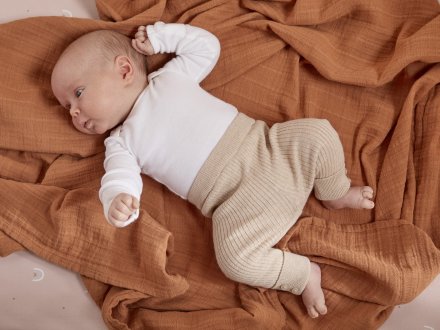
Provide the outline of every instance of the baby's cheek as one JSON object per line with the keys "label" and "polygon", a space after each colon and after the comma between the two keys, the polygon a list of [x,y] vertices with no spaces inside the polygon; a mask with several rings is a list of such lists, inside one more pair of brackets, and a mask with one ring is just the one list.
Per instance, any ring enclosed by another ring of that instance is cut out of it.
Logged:
{"label": "baby's cheek", "polygon": [[72,118],[72,123],[73,125],[77,130],[82,131],[83,129],[84,128],[80,126],[75,119]]}

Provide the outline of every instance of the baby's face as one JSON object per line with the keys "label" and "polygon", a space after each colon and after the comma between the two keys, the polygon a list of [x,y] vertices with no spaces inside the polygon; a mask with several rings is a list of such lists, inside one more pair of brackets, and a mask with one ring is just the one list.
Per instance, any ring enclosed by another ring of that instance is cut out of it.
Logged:
{"label": "baby's face", "polygon": [[82,56],[68,54],[60,58],[53,71],[52,76],[52,89],[55,96],[60,103],[71,115],[73,124],[77,130],[87,134],[102,134],[118,125],[124,118],[124,109],[121,105],[121,99],[124,93],[123,88],[120,83],[117,75],[111,68],[104,65],[92,65]]}

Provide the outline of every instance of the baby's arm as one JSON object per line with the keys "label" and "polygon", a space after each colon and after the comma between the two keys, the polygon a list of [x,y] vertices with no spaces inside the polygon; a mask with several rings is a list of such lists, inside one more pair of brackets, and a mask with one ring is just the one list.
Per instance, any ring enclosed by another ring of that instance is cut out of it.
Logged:
{"label": "baby's arm", "polygon": [[158,22],[153,25],[143,26],[139,27],[133,42],[133,47],[138,51],[147,55],[161,53],[176,53],[176,57],[168,62],[165,66],[156,72],[165,71],[170,71],[182,73],[199,83],[212,71],[219,57],[220,51],[220,44],[217,38],[209,32],[200,28],[184,24],[166,24],[162,22]]}
{"label": "baby's arm", "polygon": [[99,192],[99,196],[104,208],[104,214],[108,222],[114,226],[119,227],[124,227],[135,221],[138,217],[139,213],[139,202],[143,184],[140,173],[140,168],[135,157],[123,144],[118,136],[111,136],[105,140],[106,154],[104,165],[106,172],[101,181],[101,188]]}

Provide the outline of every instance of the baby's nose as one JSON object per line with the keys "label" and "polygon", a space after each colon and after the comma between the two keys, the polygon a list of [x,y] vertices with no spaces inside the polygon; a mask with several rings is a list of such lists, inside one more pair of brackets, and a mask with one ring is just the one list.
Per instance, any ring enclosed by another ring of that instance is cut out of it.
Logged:
{"label": "baby's nose", "polygon": [[76,117],[80,114],[80,110],[76,107],[71,107],[70,112],[70,113],[72,117]]}

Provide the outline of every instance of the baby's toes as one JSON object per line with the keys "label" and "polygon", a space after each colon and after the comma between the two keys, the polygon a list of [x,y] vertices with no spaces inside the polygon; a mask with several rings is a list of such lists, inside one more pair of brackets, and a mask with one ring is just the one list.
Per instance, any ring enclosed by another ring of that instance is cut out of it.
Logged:
{"label": "baby's toes", "polygon": [[375,205],[373,201],[372,201],[368,199],[364,198],[360,201],[359,205],[360,203],[360,208],[367,209],[373,209]]}
{"label": "baby's toes", "polygon": [[307,306],[307,310],[310,317],[315,318],[319,316],[320,315],[325,315],[327,312],[327,308],[324,299],[318,299],[318,300],[314,302],[314,304]]}
{"label": "baby's toes", "polygon": [[363,186],[362,192],[362,196],[365,198],[372,199],[373,197],[373,189],[371,187],[367,186],[365,186],[364,188]]}
{"label": "baby's toes", "polygon": [[311,318],[316,318],[320,315],[319,314],[315,308],[314,306],[311,306],[307,308],[308,313]]}
{"label": "baby's toes", "polygon": [[368,186],[364,186],[361,191],[362,198],[360,198],[359,207],[362,208],[366,209],[370,209],[374,208],[375,204],[370,199],[374,198],[373,197],[373,190],[372,188]]}
{"label": "baby's toes", "polygon": [[320,302],[315,305],[315,310],[321,315],[325,315],[327,312],[327,308],[324,302]]}

